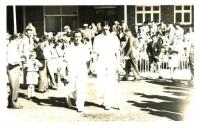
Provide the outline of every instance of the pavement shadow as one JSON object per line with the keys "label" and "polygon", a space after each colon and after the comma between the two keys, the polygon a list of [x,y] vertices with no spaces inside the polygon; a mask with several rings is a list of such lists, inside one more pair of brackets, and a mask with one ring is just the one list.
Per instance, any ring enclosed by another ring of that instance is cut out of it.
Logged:
{"label": "pavement shadow", "polygon": [[178,90],[187,92],[192,90],[192,88],[178,87],[171,86],[169,87],[164,87],[164,89],[174,91]]}
{"label": "pavement shadow", "polygon": [[158,79],[154,80],[146,81],[146,82],[159,85],[162,86],[164,86],[164,90],[163,92],[167,93],[171,93],[172,95],[181,96],[189,96],[191,93],[193,89],[192,87],[186,86],[187,85],[181,82],[183,81],[180,81],[172,82],[161,79]]}
{"label": "pavement shadow", "polygon": [[85,102],[85,106],[92,106],[102,108],[104,108],[103,105],[100,105],[92,102],[86,101]]}
{"label": "pavement shadow", "polygon": [[166,117],[176,121],[183,121],[184,119],[182,115],[178,114],[165,111],[160,112],[162,111],[158,111],[150,109],[141,109],[141,110],[149,112],[149,114],[158,116],[162,117]]}
{"label": "pavement shadow", "polygon": [[[67,108],[68,106],[66,100],[66,98],[64,97],[48,97],[48,99],[40,99],[36,97],[35,96],[32,100],[32,102],[33,102],[41,106],[49,106],[58,107],[62,107]],[[74,108],[68,108],[70,109],[77,110]]]}
{"label": "pavement shadow", "polygon": [[191,96],[191,94],[188,90],[188,92],[180,92],[179,90],[175,91],[177,90],[173,91],[164,91],[162,92],[173,94],[171,95],[180,96],[187,96],[187,97]]}
{"label": "pavement shadow", "polygon": [[24,98],[24,99],[28,96],[26,94],[22,93],[18,93],[18,97]]}
{"label": "pavement shadow", "polygon": [[182,81],[180,80],[172,81],[164,79],[152,79],[150,80],[146,80],[147,83],[158,84],[156,85],[167,86],[178,86],[182,87],[186,85],[187,84],[182,83]]}
{"label": "pavement shadow", "polygon": [[[66,107],[73,110],[78,110],[74,107],[69,108],[67,104],[66,97],[50,97],[47,99],[40,99],[36,97],[32,99],[32,101],[39,105],[44,106],[48,106],[46,105],[57,107],[63,107],[67,108]],[[103,108],[103,106],[92,102],[85,101],[85,106],[93,106],[101,108]],[[72,98],[70,98],[71,102],[73,106],[76,106],[75,100],[76,102],[76,100]]]}
{"label": "pavement shadow", "polygon": [[180,96],[185,96],[190,97],[193,91],[193,88],[187,87],[182,87],[172,86],[168,87],[170,86],[166,86],[165,85],[164,90],[163,92],[173,94],[171,95]]}
{"label": "pavement shadow", "polygon": [[141,101],[143,102],[130,101],[130,100],[126,102],[133,104],[131,105],[141,108],[142,111],[148,111],[149,113],[150,114],[162,117],[166,117],[176,121],[180,121],[183,120],[184,112],[186,108],[189,103],[189,101],[188,99],[174,98],[166,96],[154,95],[147,95],[143,93],[135,93],[135,95],[140,95],[142,97],[150,99],[156,99],[163,100],[163,102],[155,102],[151,100],[152,101]]}

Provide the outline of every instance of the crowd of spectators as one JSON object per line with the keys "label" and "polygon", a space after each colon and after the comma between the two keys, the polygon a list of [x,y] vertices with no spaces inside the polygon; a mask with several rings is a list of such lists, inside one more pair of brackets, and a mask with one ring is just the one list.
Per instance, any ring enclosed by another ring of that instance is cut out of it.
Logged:
{"label": "crowd of spectators", "polygon": [[[167,68],[171,69],[172,79],[173,77],[173,71],[177,68],[181,68],[181,60],[188,60],[190,48],[193,36],[193,32],[191,26],[188,30],[184,30],[179,23],[171,24],[165,24],[162,20],[160,23],[156,23],[153,21],[151,22],[144,22],[144,24],[139,26],[135,26],[134,29],[130,29],[137,40],[137,50],[136,52],[138,65],[140,72],[145,71],[155,72],[159,72],[161,65],[161,61],[168,62]],[[36,51],[36,59],[40,61],[43,65],[38,72],[42,69],[48,70],[48,82],[51,87],[55,87],[59,80],[59,79],[67,81],[67,62],[65,59],[67,49],[72,45],[74,41],[74,37],[73,35],[75,30],[71,30],[69,25],[64,26],[64,32],[59,32],[55,33],[51,32],[46,32],[40,37],[37,36],[36,29],[30,22],[26,28],[26,33],[20,33],[10,36],[12,35],[7,34],[7,44],[9,47],[9,42],[15,41],[17,45],[21,58],[21,69],[26,69],[25,66],[30,57],[29,52]],[[96,23],[98,24],[93,23],[89,24],[85,22],[82,27],[78,29],[82,32],[82,41],[84,45],[88,48],[90,54],[90,58],[88,62],[87,61],[88,73],[90,75],[95,75],[95,67],[92,62],[93,62],[93,44],[94,38],[102,32],[101,22]],[[111,33],[117,36],[120,41],[121,47],[121,55],[123,62],[125,58],[123,54],[123,50],[127,40],[125,35],[128,29],[130,30],[129,26],[124,22],[120,23],[118,21],[114,21],[111,28]],[[46,91],[47,86],[44,87],[39,90]],[[25,82],[26,80],[22,81]]]}

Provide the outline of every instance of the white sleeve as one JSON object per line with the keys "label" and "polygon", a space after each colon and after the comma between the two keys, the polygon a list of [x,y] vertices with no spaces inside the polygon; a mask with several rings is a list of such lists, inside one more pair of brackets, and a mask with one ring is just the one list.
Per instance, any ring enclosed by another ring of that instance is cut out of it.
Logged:
{"label": "white sleeve", "polygon": [[99,47],[98,44],[99,46],[99,37],[97,35],[94,39],[93,48],[93,52],[97,54],[98,54],[99,50],[98,51]]}
{"label": "white sleeve", "polygon": [[45,59],[48,59],[46,60],[50,59],[50,53],[48,49],[46,48],[44,48],[43,52]]}
{"label": "white sleeve", "polygon": [[41,62],[40,61],[36,59],[35,62],[38,67],[42,67],[43,66]]}

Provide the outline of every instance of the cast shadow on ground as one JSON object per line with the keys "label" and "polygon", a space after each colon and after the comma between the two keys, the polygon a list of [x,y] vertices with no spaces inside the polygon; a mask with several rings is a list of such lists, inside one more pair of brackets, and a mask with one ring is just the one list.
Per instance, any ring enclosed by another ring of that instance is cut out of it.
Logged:
{"label": "cast shadow on ground", "polygon": [[180,96],[189,96],[192,95],[188,92],[184,92],[176,91],[164,91],[162,92],[173,94],[171,95]]}
{"label": "cast shadow on ground", "polygon": [[[67,102],[65,97],[49,97],[46,99],[42,99],[35,97],[32,99],[32,103],[33,102],[41,106],[49,106],[58,107],[62,107],[66,108],[68,107]],[[85,106],[93,106],[101,108],[103,108],[103,106],[92,102],[86,101],[85,102]],[[28,97],[23,93],[19,93],[19,97],[26,99]],[[75,99],[71,98],[70,100],[71,100],[73,106],[75,106]],[[76,110],[76,108],[72,107],[73,108],[68,108],[71,109]]]}
{"label": "cast shadow on ground", "polygon": [[183,121],[184,120],[184,116],[180,114],[173,113],[165,111],[159,111],[146,108],[144,109],[140,109],[143,111],[147,111],[149,114],[158,116],[163,117],[169,118],[175,121]]}
{"label": "cast shadow on ground", "polygon": [[[152,95],[147,95],[143,93],[135,93],[135,95],[140,95],[142,97],[150,99],[152,100],[151,101],[150,101],[146,100],[141,102],[132,101],[130,100],[126,102],[133,104],[131,105],[138,107],[143,111],[148,111],[149,113],[150,114],[162,117],[166,117],[173,120],[178,121],[184,120],[183,119],[185,109],[189,102],[189,100],[185,99],[174,98],[166,96]],[[153,100],[151,99],[156,99],[163,100],[162,102],[156,102],[152,101]]]}
{"label": "cast shadow on ground", "polygon": [[85,102],[85,106],[92,106],[96,107],[103,108],[103,105],[100,105],[92,102],[86,101]]}
{"label": "cast shadow on ground", "polygon": [[146,80],[147,83],[150,83],[164,86],[171,86],[180,87],[184,87],[185,88],[187,86],[185,82],[184,84],[184,81],[180,80],[175,80],[175,81],[164,79],[149,79],[151,80]]}
{"label": "cast shadow on ground", "polygon": [[[50,97],[43,99],[41,99],[37,97],[33,97],[31,100],[31,102],[33,102],[37,104],[38,105],[42,106],[46,106],[59,107],[68,108],[68,106],[66,100],[66,98],[64,97]],[[27,99],[27,96],[23,93],[19,93],[19,97],[26,99]],[[74,108],[69,108],[70,109],[77,110]]]}
{"label": "cast shadow on ground", "polygon": [[27,96],[27,95],[23,93],[19,93],[18,96],[19,97],[24,98],[24,100]]}
{"label": "cast shadow on ground", "polygon": [[181,87],[169,86],[171,87],[167,86],[163,88],[167,90],[177,91],[177,90],[186,92],[194,90],[191,88],[187,88]]}
{"label": "cast shadow on ground", "polygon": [[179,96],[190,96],[190,95],[193,90],[193,88],[191,87],[184,86],[186,85],[183,83],[180,82],[182,81],[176,82],[178,84],[173,84],[173,82],[170,82],[165,80],[161,80],[157,79],[159,80],[155,80],[145,81],[149,83],[157,84],[164,87],[163,89],[165,90],[163,92],[167,93],[171,93],[172,95]]}
{"label": "cast shadow on ground", "polygon": [[164,89],[163,92],[166,93],[170,93],[171,95],[178,96],[183,96],[190,97],[192,95],[193,91],[193,89],[191,88],[177,87],[169,86],[171,87],[167,86],[169,87],[166,86],[162,89]]}
{"label": "cast shadow on ground", "polygon": [[66,108],[67,107],[66,98],[64,97],[49,97],[46,99],[42,99],[35,97],[32,99],[32,103],[33,102],[41,106],[46,106],[61,107],[65,107]]}

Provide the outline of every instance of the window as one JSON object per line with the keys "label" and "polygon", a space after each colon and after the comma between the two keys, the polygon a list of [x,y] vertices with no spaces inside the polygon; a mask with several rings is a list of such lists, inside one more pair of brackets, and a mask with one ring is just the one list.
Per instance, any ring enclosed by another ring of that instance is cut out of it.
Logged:
{"label": "window", "polygon": [[153,21],[158,22],[160,21],[160,6],[136,6],[136,17],[135,15],[136,19],[136,24],[139,25],[143,24],[145,21],[149,22]]}
{"label": "window", "polygon": [[61,21],[61,17],[59,16],[47,16],[46,19],[46,28],[47,32],[59,32],[60,30],[61,24],[60,19]]}
{"label": "window", "polygon": [[143,15],[141,14],[137,14],[137,23],[142,23],[143,21]]}
{"label": "window", "polygon": [[62,14],[75,15],[79,14],[78,13],[78,11],[77,7],[73,6],[63,6],[62,9]]}
{"label": "window", "polygon": [[145,7],[145,11],[151,11],[151,7],[150,6],[146,6],[148,7]]}
{"label": "window", "polygon": [[159,21],[159,13],[154,13],[153,16],[154,21]]}
{"label": "window", "polygon": [[150,22],[151,20],[151,14],[150,13],[146,13],[145,16],[145,21],[146,21]]}
{"label": "window", "polygon": [[137,9],[137,11],[143,11],[143,7],[142,6],[138,6]]}
{"label": "window", "polygon": [[188,25],[192,23],[192,6],[190,5],[177,5],[179,6],[175,6],[174,9],[174,21],[177,22],[178,22],[183,25]]}
{"label": "window", "polygon": [[181,13],[176,13],[176,22],[181,22],[182,17]]}
{"label": "window", "polygon": [[46,7],[45,8],[45,14],[48,15],[60,15],[60,7],[58,6],[48,6]]}
{"label": "window", "polygon": [[45,26],[44,31],[49,32],[53,32],[57,33],[58,32],[62,32],[65,25],[69,25],[72,29],[78,27],[78,7],[76,6],[45,6],[44,9],[44,28]]}

